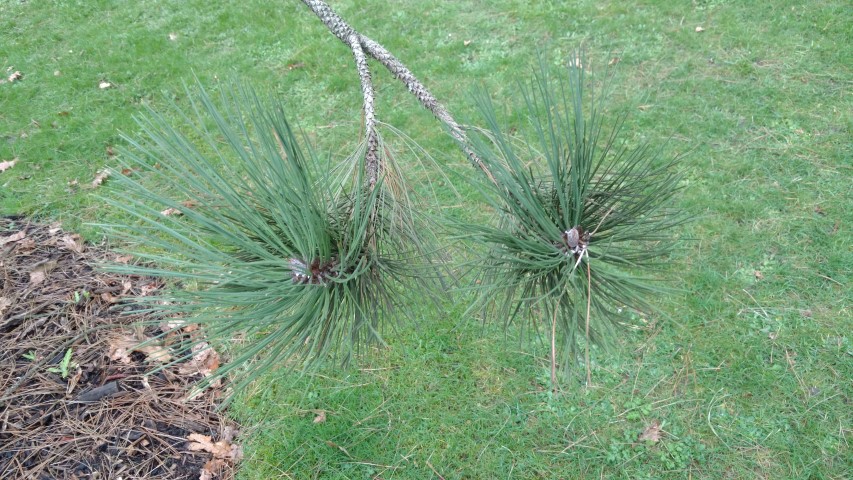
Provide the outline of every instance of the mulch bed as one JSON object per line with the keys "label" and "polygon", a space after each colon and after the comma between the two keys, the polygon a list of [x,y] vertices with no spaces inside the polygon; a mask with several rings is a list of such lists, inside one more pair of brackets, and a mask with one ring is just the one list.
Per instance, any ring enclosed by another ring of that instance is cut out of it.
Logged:
{"label": "mulch bed", "polygon": [[159,353],[151,349],[136,349],[127,340],[149,338],[173,328],[177,340],[195,334],[182,328],[179,319],[157,319],[142,310],[133,298],[150,294],[162,286],[151,278],[106,273],[96,267],[100,263],[133,261],[100,247],[83,244],[82,240],[54,225],[38,224],[19,217],[0,218],[0,479],[232,479],[240,451],[235,443],[236,425],[216,411],[223,387],[209,389],[198,395],[192,388],[205,373],[196,358],[148,375],[173,345],[161,345]]}

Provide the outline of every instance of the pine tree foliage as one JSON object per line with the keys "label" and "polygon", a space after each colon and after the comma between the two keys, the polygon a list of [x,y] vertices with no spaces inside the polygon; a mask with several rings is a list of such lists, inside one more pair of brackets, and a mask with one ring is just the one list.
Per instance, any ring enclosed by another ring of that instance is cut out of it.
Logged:
{"label": "pine tree foliage", "polygon": [[[665,263],[674,244],[672,228],[685,219],[667,207],[680,183],[674,160],[647,144],[631,147],[621,138],[624,116],[607,123],[603,99],[577,60],[557,76],[542,61],[535,80],[521,87],[523,124],[516,135],[510,135],[490,97],[480,90],[475,97],[485,125],[472,139],[474,150],[496,179],[479,184],[498,221],[491,224],[461,225],[459,230],[481,256],[474,263],[479,276],[476,287],[479,300],[476,306],[486,308],[486,318],[502,319],[508,323],[521,319],[538,334],[540,322],[548,326],[555,317],[563,366],[567,366],[577,358],[578,348],[586,339],[601,344],[613,339],[627,318],[626,309],[647,310],[649,297],[664,287],[652,274],[654,267]],[[592,314],[587,320],[587,300]]]}
{"label": "pine tree foliage", "polygon": [[216,99],[199,87],[199,94],[187,90],[188,108],[174,107],[184,121],[178,128],[153,111],[139,120],[141,134],[127,137],[128,147],[123,153],[125,168],[133,171],[133,175],[116,175],[115,194],[105,200],[134,220],[127,225],[106,225],[142,262],[137,265],[114,265],[112,269],[164,278],[169,286],[161,295],[143,299],[151,307],[202,325],[204,335],[193,341],[207,340],[216,345],[242,343],[242,347],[230,349],[231,361],[206,381],[235,372],[241,380],[235,391],[269,369],[283,365],[307,369],[333,357],[345,363],[372,341],[381,342],[384,328],[393,324],[404,291],[431,292],[436,274],[422,270],[426,261],[422,252],[431,251],[409,205],[407,190],[392,159],[384,158],[382,174],[375,184],[368,185],[363,166],[364,144],[337,169],[317,156],[306,140],[295,133],[280,102],[262,100],[248,87],[224,87]]}

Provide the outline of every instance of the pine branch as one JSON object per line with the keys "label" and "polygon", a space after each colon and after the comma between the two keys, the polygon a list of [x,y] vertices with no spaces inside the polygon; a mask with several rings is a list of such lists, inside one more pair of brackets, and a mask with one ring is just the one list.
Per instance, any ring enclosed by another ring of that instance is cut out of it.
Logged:
{"label": "pine branch", "polygon": [[481,170],[493,183],[497,183],[492,174],[472,148],[469,140],[465,132],[448,111],[425,86],[414,75],[408,68],[380,44],[356,31],[322,0],[302,0],[335,36],[355,51],[353,43],[353,37],[357,38],[363,51],[381,63],[414,95],[424,108],[428,110],[449,129],[452,137],[457,140],[466,156],[473,165]]}
{"label": "pine branch", "polygon": [[365,169],[369,186],[371,190],[376,184],[380,168],[380,163],[378,154],[379,142],[374,109],[374,94],[369,67],[366,57],[356,34],[352,34],[349,38],[349,44],[352,50],[361,84],[364,101],[364,112],[367,147],[365,158]]}

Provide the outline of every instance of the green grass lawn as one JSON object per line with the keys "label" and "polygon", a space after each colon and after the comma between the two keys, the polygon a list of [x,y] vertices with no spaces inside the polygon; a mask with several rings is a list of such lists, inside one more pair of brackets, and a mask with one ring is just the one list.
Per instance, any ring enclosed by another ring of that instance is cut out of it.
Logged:
{"label": "green grass lawn", "polygon": [[[580,376],[564,381],[557,399],[550,394],[546,348],[517,340],[517,332],[464,316],[466,298],[439,308],[423,306],[388,343],[349,370],[330,369],[303,377],[271,376],[240,395],[230,412],[247,427],[241,478],[381,478],[386,479],[459,478],[789,478],[840,479],[853,477],[853,88],[853,7],[848,0],[747,2],[728,0],[661,1],[465,2],[335,2],[331,5],[363,33],[381,42],[412,69],[457,116],[476,124],[468,88],[481,83],[502,102],[532,73],[537,50],[556,65],[583,43],[598,67],[617,62],[612,105],[633,111],[625,126],[626,138],[664,144],[671,154],[687,152],[679,206],[697,218],[679,232],[686,243],[664,272],[683,293],[653,300],[662,310],[644,319],[646,328],[624,333],[617,351],[593,350],[593,386],[584,386]],[[134,116],[184,98],[183,85],[197,79],[211,89],[222,79],[235,78],[283,96],[293,117],[324,152],[342,155],[356,143],[361,126],[360,89],[350,54],[300,2],[134,2],[78,1],[26,2],[0,0],[0,62],[4,79],[19,70],[24,77],[0,84],[0,162],[17,159],[15,167],[0,173],[0,215],[23,214],[62,222],[97,241],[103,234],[86,223],[117,219],[99,198],[110,185],[90,186],[100,169],[118,165],[119,133],[135,134]],[[378,64],[374,64],[379,119],[406,132],[436,158],[436,167],[468,173],[465,159],[442,129]],[[471,218],[473,192],[459,181],[460,199],[435,182],[442,205],[431,209]],[[641,442],[637,437],[659,421],[661,441]],[[409,181],[424,188],[431,171],[418,169]]]}

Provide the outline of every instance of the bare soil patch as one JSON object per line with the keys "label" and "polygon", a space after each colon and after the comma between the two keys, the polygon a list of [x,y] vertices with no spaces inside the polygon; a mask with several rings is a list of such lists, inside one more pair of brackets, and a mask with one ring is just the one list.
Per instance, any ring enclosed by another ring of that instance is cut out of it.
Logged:
{"label": "bare soil patch", "polygon": [[[0,218],[0,479],[196,479],[231,478],[241,450],[233,443],[237,426],[215,409],[223,387],[193,396],[193,387],[210,365],[210,354],[146,375],[193,330],[172,319],[157,319],[134,302],[134,298],[151,294],[162,286],[155,279],[102,272],[96,265],[106,261],[131,261],[100,247],[83,244],[80,237],[61,230],[58,226],[35,223],[19,217]],[[152,338],[168,329],[174,330],[175,345],[167,344],[139,350],[129,339]],[[143,320],[150,326],[137,326]]]}

